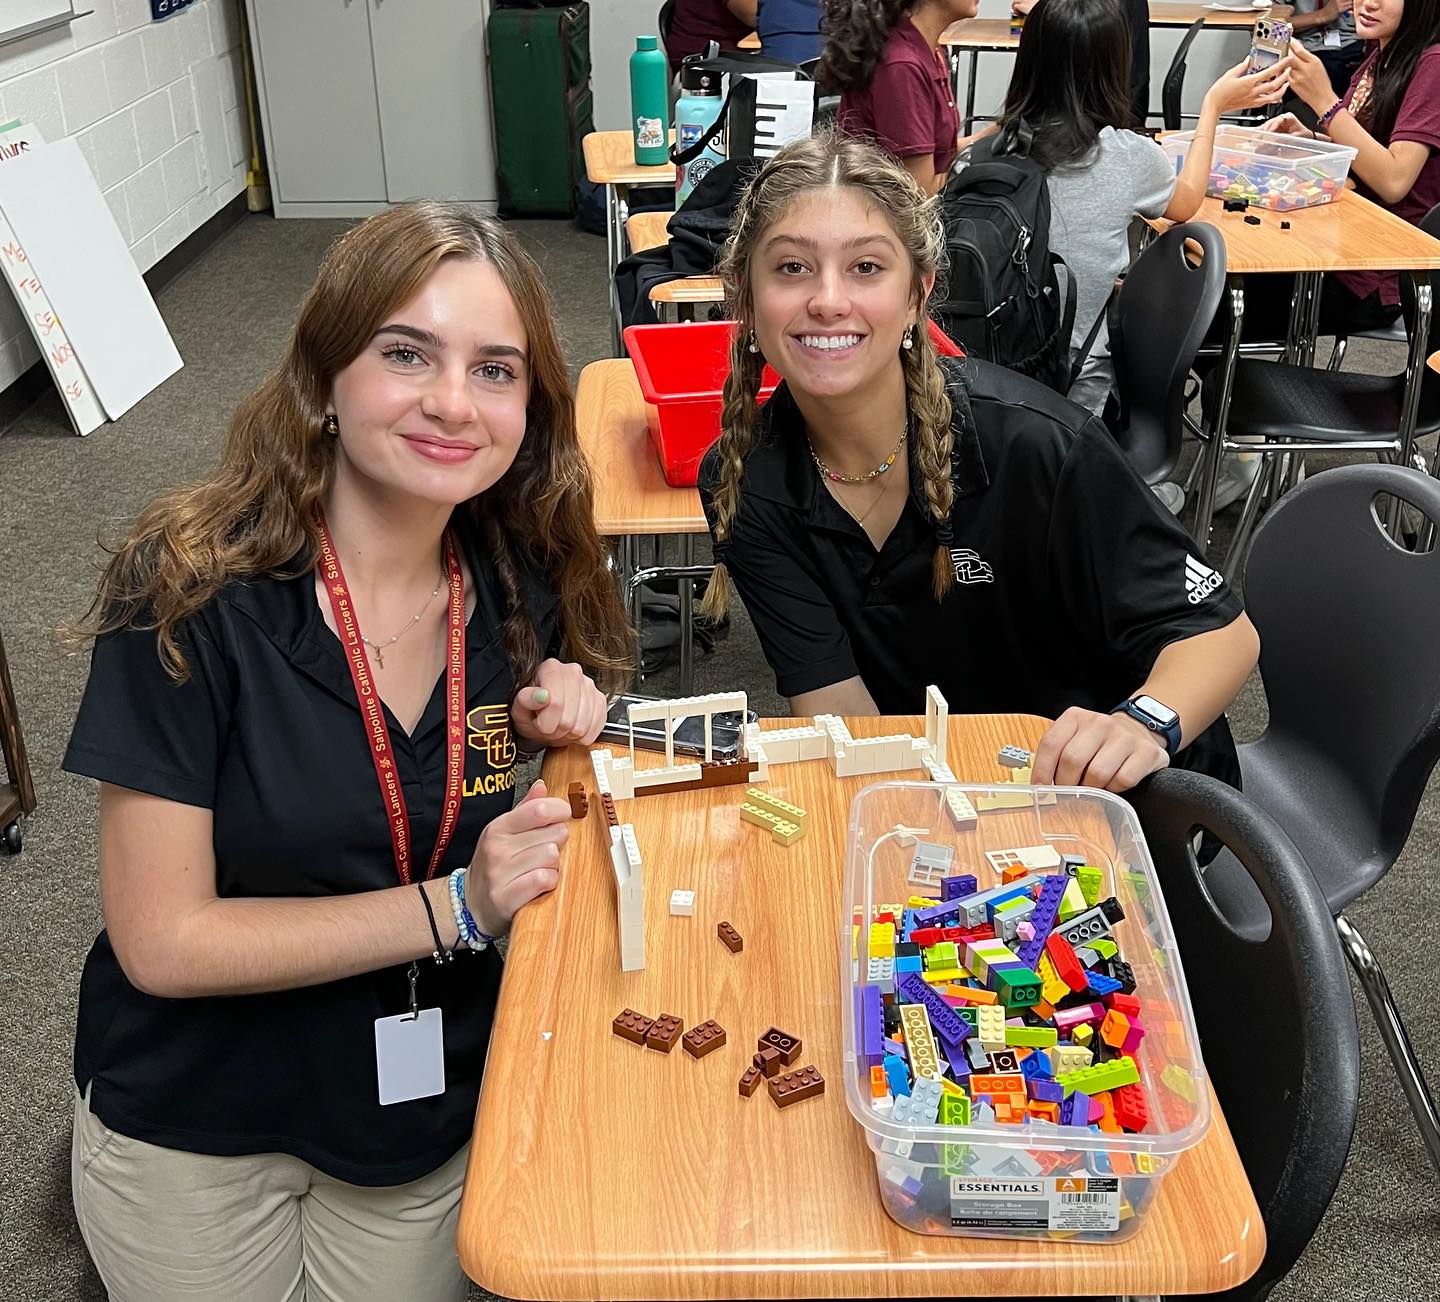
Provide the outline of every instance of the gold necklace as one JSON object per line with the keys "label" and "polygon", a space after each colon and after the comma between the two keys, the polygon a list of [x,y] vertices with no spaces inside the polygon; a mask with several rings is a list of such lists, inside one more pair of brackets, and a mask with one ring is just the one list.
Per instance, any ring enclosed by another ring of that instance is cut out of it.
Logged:
{"label": "gold necklace", "polygon": [[888,457],[876,467],[865,474],[857,476],[847,476],[831,469],[820,459],[807,435],[807,444],[813,461],[822,476],[835,483],[858,484],[867,482],[885,473],[892,467],[905,443],[907,432],[903,428],[899,438]]}
{"label": "gold necklace", "polygon": [[871,503],[862,514],[857,515],[838,495],[832,487],[832,495],[855,521],[863,527],[865,521],[887,494],[888,486],[891,481],[887,479],[880,484],[878,492]]}
{"label": "gold necklace", "polygon": [[420,610],[397,634],[382,643],[374,642],[362,635],[361,640],[375,652],[377,664],[380,669],[384,669],[383,650],[395,644],[418,623],[445,586],[445,577],[443,571],[440,580]]}

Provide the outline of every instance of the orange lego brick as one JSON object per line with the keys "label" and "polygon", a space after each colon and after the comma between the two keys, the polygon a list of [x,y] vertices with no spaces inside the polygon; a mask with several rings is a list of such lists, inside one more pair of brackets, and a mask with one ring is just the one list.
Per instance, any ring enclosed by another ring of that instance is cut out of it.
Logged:
{"label": "orange lego brick", "polygon": [[972,1074],[969,1078],[969,1086],[972,1097],[987,1093],[994,1098],[1001,1095],[1019,1096],[1023,1099],[1026,1093],[1024,1077],[1018,1074]]}
{"label": "orange lego brick", "polygon": [[989,1005],[997,1003],[999,998],[996,992],[985,989],[959,985],[949,985],[942,993],[974,1005]]}
{"label": "orange lego brick", "polygon": [[683,1030],[683,1023],[678,1016],[662,1013],[655,1020],[643,1039],[646,1047],[669,1054],[679,1039]]}
{"label": "orange lego brick", "polygon": [[796,1102],[823,1094],[825,1083],[818,1069],[811,1065],[776,1077],[767,1082],[771,1097],[778,1108],[785,1108]]}
{"label": "orange lego brick", "polygon": [[653,1019],[626,1007],[614,1020],[612,1024],[613,1033],[638,1045],[644,1045],[646,1037],[654,1023]]}
{"label": "orange lego brick", "polygon": [[873,1098],[885,1098],[889,1092],[887,1079],[883,1067],[876,1065],[871,1068],[870,1075],[870,1086]]}
{"label": "orange lego brick", "polygon": [[687,1052],[694,1058],[701,1058],[726,1044],[726,1031],[711,1018],[685,1032],[682,1042]]}

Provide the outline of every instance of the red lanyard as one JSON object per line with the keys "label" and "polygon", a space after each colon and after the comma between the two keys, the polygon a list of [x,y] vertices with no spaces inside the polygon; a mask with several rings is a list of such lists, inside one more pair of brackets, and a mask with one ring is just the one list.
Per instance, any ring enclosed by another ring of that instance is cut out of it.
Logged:
{"label": "red lanyard", "polygon": [[[391,833],[396,870],[403,885],[411,884],[413,874],[408,813],[393,757],[388,729],[343,572],[322,514],[317,510],[322,574],[360,708]],[[425,878],[433,878],[452,837],[460,809],[464,762],[465,670],[464,583],[452,537],[448,530],[443,538],[449,593],[449,632],[446,663],[447,737],[446,789],[441,824]]]}

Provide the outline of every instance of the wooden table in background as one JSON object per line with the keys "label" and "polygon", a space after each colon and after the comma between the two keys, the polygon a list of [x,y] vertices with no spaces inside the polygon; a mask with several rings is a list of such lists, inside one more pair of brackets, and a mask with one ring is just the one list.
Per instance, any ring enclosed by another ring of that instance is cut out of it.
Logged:
{"label": "wooden table in background", "polygon": [[[661,283],[650,290],[649,297],[662,321],[678,318],[686,307],[722,302],[724,298],[723,286],[717,276],[694,276]],[[672,213],[649,212],[628,217],[626,224],[627,240],[632,251],[641,251],[668,243],[667,225]]]}
{"label": "wooden table in background", "polygon": [[[725,788],[625,801],[646,863],[647,968],[620,972],[608,840],[596,800],[589,818],[572,825],[556,892],[522,909],[515,922],[473,1138],[457,1235],[461,1263],[472,1278],[502,1296],[548,1299],[662,1299],[1159,1294],[1222,1291],[1250,1277],[1264,1254],[1264,1227],[1217,1102],[1206,1137],[1174,1164],[1136,1237],[1111,1245],[922,1236],[901,1228],[882,1210],[873,1154],[843,1098],[839,924],[848,802],[872,777],[837,780],[823,761],[779,768],[766,789],[807,809],[810,830],[789,850],[738,820],[736,792]],[[742,1100],[735,1086],[756,1036],[771,1024],[796,1033],[828,1082],[825,1096],[779,1112],[762,1092]],[[1035,716],[950,716],[948,761],[961,781],[994,782],[1000,745],[1035,746],[1046,724]],[[640,1050],[611,1033],[611,1020],[626,1007],[681,1015],[687,1027],[711,1016],[728,1030],[727,1046],[701,1060]],[[583,748],[551,752],[543,770],[551,789],[594,780]],[[849,719],[856,736],[923,730],[921,719]],[[677,887],[697,892],[693,918],[669,917],[668,896]],[[714,936],[718,918],[733,921],[746,943],[734,956]]]}
{"label": "wooden table in background", "polygon": [[[1206,198],[1192,221],[1209,223],[1220,231],[1226,246],[1228,299],[1231,320],[1222,362],[1212,433],[1202,455],[1215,458],[1222,456],[1241,337],[1244,307],[1243,277],[1248,274],[1296,274],[1297,280],[1285,353],[1286,360],[1301,365],[1313,365],[1323,277],[1326,272],[1392,270],[1414,277],[1416,292],[1416,319],[1408,366],[1409,379],[1401,412],[1399,463],[1410,464],[1432,302],[1429,273],[1440,269],[1440,241],[1348,188],[1330,203],[1284,213],[1253,206],[1246,212],[1225,212],[1222,199]],[[1202,471],[1192,531],[1202,547],[1208,547],[1213,516],[1212,478],[1208,464]],[[1169,223],[1159,218],[1149,223],[1158,232],[1169,228]],[[1259,217],[1258,225],[1245,220],[1246,215]]]}

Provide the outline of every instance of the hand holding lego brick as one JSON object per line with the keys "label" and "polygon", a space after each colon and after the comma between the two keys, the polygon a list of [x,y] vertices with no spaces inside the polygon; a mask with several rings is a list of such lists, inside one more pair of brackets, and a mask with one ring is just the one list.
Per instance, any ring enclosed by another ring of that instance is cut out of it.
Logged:
{"label": "hand holding lego brick", "polygon": [[597,738],[606,718],[608,701],[579,665],[548,658],[539,665],[531,682],[518,692],[511,707],[512,727],[519,737],[534,745],[561,746],[577,743],[588,745]]}
{"label": "hand holding lego brick", "polygon": [[1106,715],[1076,707],[1065,710],[1043,737],[1033,756],[1032,777],[1036,785],[1084,785],[1119,792],[1129,790],[1150,774],[1169,765],[1169,757],[1162,742],[1142,724],[1125,714]]}
{"label": "hand holding lego brick", "polygon": [[570,808],[566,800],[549,797],[545,782],[537,781],[523,800],[511,810],[495,818],[481,833],[465,882],[467,904],[481,929],[492,936],[505,933],[515,913],[525,904],[556,887],[560,853],[569,836]]}

